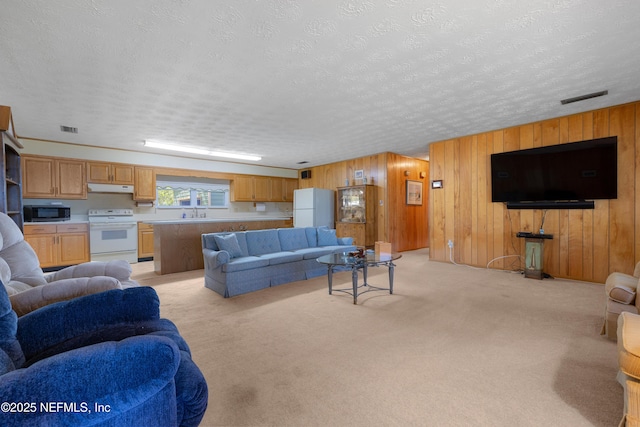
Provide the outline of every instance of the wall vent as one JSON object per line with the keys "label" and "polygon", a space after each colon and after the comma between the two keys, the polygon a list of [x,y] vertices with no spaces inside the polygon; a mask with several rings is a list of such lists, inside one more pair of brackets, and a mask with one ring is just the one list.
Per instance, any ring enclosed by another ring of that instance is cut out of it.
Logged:
{"label": "wall vent", "polygon": [[60,128],[62,132],[64,132],[78,134],[78,128],[74,127],[67,126],[61,125]]}

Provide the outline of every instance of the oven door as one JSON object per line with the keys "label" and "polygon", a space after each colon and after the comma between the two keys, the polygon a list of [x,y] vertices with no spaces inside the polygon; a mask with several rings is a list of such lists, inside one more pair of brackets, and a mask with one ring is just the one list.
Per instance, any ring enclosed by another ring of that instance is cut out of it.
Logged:
{"label": "oven door", "polygon": [[137,251],[137,222],[117,223],[99,223],[95,222],[90,224],[90,250],[91,254],[111,253],[129,251]]}

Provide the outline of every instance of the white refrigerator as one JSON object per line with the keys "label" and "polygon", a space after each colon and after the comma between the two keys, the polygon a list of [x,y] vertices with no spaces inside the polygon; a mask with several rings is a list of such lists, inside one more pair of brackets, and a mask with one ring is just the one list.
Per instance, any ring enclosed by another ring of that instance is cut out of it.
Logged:
{"label": "white refrigerator", "polygon": [[334,199],[335,201],[334,191],[325,189],[311,188],[294,190],[293,215],[294,227],[311,227],[326,226],[332,229],[335,228],[334,219]]}

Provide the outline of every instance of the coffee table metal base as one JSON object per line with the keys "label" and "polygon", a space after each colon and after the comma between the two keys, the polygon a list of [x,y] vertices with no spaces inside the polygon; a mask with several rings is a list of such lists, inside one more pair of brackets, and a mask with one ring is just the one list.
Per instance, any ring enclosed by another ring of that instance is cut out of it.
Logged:
{"label": "coffee table metal base", "polygon": [[[353,296],[353,304],[357,304],[357,300],[358,296],[371,291],[384,291],[388,290],[390,294],[393,294],[393,280],[395,263],[394,265],[392,261],[385,261],[381,262],[371,263],[366,262],[359,264],[351,264],[352,280],[352,288],[333,289],[333,273],[334,269],[338,265],[328,265],[328,284],[329,294],[331,295],[333,291],[346,293]],[[368,274],[368,266],[388,266],[389,282],[389,288],[383,288],[371,285],[367,282]],[[363,275],[363,283],[358,286],[358,271],[362,269]]]}

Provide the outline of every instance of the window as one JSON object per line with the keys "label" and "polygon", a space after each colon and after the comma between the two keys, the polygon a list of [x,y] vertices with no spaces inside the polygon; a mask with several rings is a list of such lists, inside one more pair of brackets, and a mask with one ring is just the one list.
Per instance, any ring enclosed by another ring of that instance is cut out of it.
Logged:
{"label": "window", "polygon": [[196,207],[219,208],[229,208],[229,182],[222,180],[201,179],[188,177],[169,177],[161,178],[159,175],[156,182],[157,188],[157,193],[156,206],[160,208],[191,208]]}

